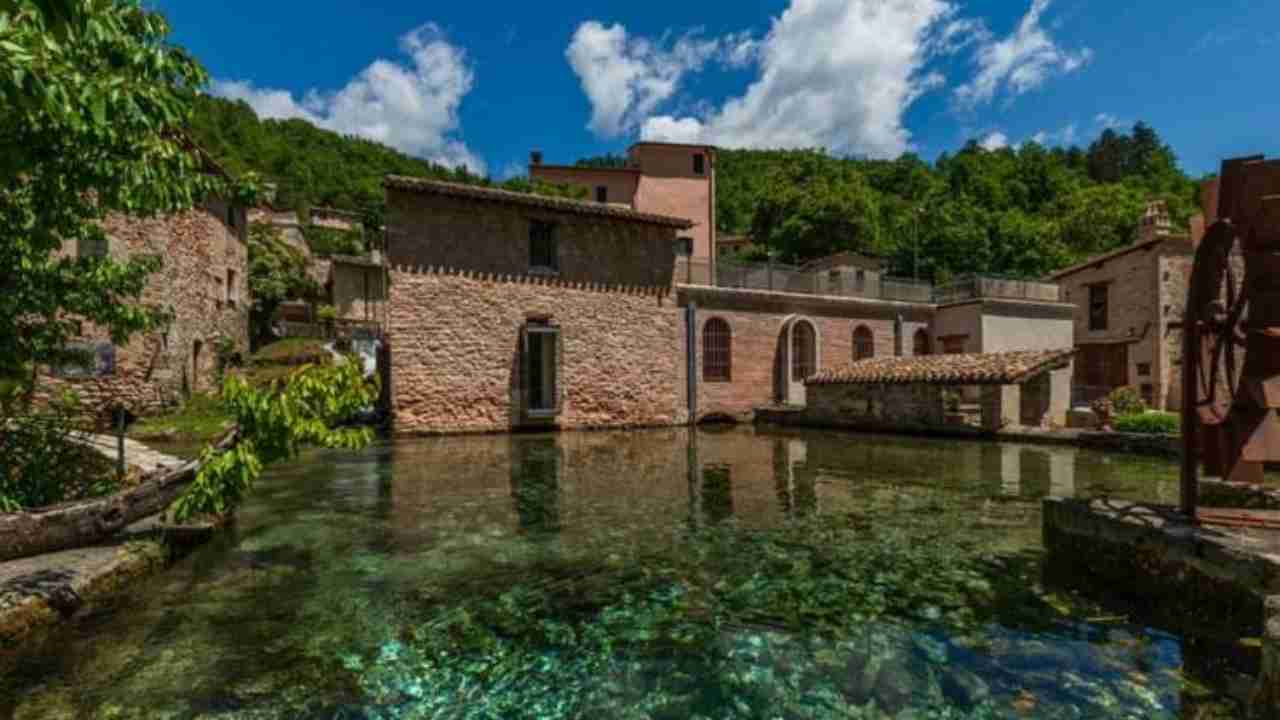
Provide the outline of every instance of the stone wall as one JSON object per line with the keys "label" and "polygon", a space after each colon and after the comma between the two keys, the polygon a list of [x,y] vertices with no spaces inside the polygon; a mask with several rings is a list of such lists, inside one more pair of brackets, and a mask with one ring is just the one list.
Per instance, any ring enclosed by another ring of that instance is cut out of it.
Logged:
{"label": "stone wall", "polygon": [[330,295],[339,319],[381,322],[384,318],[387,298],[385,269],[377,266],[337,261],[333,261],[331,265],[330,286]]}
{"label": "stone wall", "polygon": [[392,403],[397,434],[507,431],[522,425],[519,403],[520,330],[530,317],[546,317],[560,328],[563,350],[559,380],[564,404],[553,425],[563,429],[673,425],[686,422],[680,310],[667,288],[632,289],[525,277],[398,267],[392,270],[387,331],[391,349]]}
{"label": "stone wall", "polygon": [[[228,227],[228,207],[220,202],[211,202],[204,208],[173,215],[147,219],[112,214],[104,222],[111,257],[120,261],[137,254],[159,254],[164,266],[150,278],[141,302],[165,308],[173,313],[172,321],[163,331],[134,337],[127,345],[114,348],[114,368],[108,373],[82,377],[44,376],[41,381],[41,396],[48,396],[69,388],[79,395],[86,412],[100,418],[116,406],[124,406],[137,415],[151,414],[177,402],[184,393],[214,389],[216,381],[216,348],[219,338],[229,338],[240,352],[247,352],[250,298],[247,282],[247,248],[244,240],[245,212],[237,208],[230,213],[236,227]],[[110,346],[110,338],[101,329],[85,325],[82,341],[88,345]],[[63,252],[74,254],[75,248],[68,243]]]}
{"label": "stone wall", "polygon": [[604,217],[588,216],[490,201],[472,200],[387,188],[388,264],[395,265],[463,268],[481,272],[523,276],[530,272],[530,225],[536,220],[554,223],[559,262],[559,280],[645,287],[670,286],[675,262],[676,228]]}
{"label": "stone wall", "polygon": [[808,421],[836,425],[863,423],[921,428],[942,426],[945,420],[942,386],[922,384],[893,385],[830,384],[809,386],[808,391],[808,405],[804,414]]}

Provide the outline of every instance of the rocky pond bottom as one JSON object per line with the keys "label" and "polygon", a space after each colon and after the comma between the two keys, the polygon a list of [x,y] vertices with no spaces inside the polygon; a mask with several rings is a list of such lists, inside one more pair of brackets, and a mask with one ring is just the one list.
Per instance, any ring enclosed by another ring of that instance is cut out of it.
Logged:
{"label": "rocky pond bottom", "polygon": [[29,718],[1023,718],[1234,718],[1242,713],[1232,688],[1249,686],[1214,652],[1078,597],[1043,579],[1039,499],[1051,494],[1172,502],[1178,491],[1173,463],[1070,449],[801,432],[738,429],[431,439],[390,443],[359,453],[316,453],[265,478],[228,532],[171,569],[84,616],[0,670],[0,717]]}

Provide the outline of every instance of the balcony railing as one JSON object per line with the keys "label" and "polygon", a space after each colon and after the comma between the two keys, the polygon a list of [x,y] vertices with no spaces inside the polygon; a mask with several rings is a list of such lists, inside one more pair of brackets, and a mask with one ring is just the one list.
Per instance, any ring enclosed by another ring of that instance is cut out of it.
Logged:
{"label": "balcony railing", "polygon": [[798,266],[775,262],[749,263],[720,259],[713,264],[706,259],[683,257],[677,259],[675,282],[681,284],[772,291],[824,296],[863,298],[926,304],[943,304],[983,298],[1055,302],[1059,300],[1058,286],[1039,282],[984,276],[967,276],[944,286],[855,269],[805,270]]}

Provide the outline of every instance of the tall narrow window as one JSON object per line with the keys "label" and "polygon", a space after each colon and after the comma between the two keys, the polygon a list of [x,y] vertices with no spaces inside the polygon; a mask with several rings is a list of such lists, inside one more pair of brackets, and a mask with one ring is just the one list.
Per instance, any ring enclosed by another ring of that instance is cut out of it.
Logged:
{"label": "tall narrow window", "polygon": [[608,190],[606,186],[597,186],[595,190],[596,200],[599,203],[608,203]]}
{"label": "tall narrow window", "polygon": [[530,222],[530,267],[535,270],[552,271],[559,271],[557,246],[555,236],[555,226],[551,223],[534,220]]}
{"label": "tall narrow window", "polygon": [[226,223],[229,228],[233,229],[237,228],[238,213],[234,205],[229,203],[226,209]]}
{"label": "tall narrow window", "polygon": [[1094,331],[1104,331],[1108,329],[1108,319],[1109,309],[1108,294],[1109,286],[1105,284],[1089,285],[1089,330]]}
{"label": "tall narrow window", "polygon": [[558,349],[559,329],[549,325],[531,324],[525,328],[524,347],[524,359],[526,402],[526,409],[530,415],[539,416],[554,415],[558,408]]}
{"label": "tall narrow window", "polygon": [[705,174],[705,157],[703,154],[699,153],[693,155],[693,173],[697,175],[701,175]]}
{"label": "tall narrow window", "polygon": [[703,356],[703,379],[707,382],[731,382],[731,354],[732,346],[731,329],[727,322],[719,318],[711,318],[704,327]]}
{"label": "tall narrow window", "polygon": [[792,381],[799,382],[804,380],[816,372],[816,333],[811,323],[801,320],[792,327]]}
{"label": "tall narrow window", "polygon": [[931,343],[929,334],[926,330],[920,329],[915,333],[913,341],[913,356],[927,356],[931,354]]}
{"label": "tall narrow window", "polygon": [[228,268],[226,282],[226,301],[229,306],[234,308],[236,306],[238,295],[236,283],[237,279],[236,271]]}
{"label": "tall narrow window", "polygon": [[872,332],[867,326],[859,326],[853,333],[853,351],[855,361],[867,359],[874,357],[874,337]]}

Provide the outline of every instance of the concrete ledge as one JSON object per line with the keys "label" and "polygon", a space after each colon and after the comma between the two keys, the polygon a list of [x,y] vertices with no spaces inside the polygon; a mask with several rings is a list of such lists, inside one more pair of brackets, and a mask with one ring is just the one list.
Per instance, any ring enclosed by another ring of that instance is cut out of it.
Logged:
{"label": "concrete ledge", "polygon": [[1105,500],[1045,499],[1043,504],[1043,536],[1049,556],[1046,572],[1050,581],[1079,589],[1110,605],[1120,604],[1146,622],[1176,630],[1193,642],[1200,640],[1235,645],[1243,638],[1259,638],[1260,653],[1253,671],[1257,679],[1246,700],[1253,718],[1280,718],[1280,531],[1195,526],[1170,507]]}

